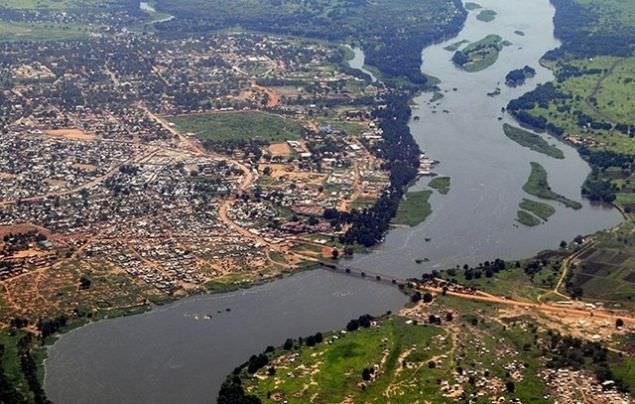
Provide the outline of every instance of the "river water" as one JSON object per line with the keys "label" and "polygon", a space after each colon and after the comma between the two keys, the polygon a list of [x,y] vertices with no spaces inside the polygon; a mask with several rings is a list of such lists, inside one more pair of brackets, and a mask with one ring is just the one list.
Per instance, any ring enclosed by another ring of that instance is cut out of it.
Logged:
{"label": "river water", "polygon": [[[590,169],[571,147],[560,145],[567,158],[556,160],[525,149],[506,138],[501,129],[503,122],[512,122],[499,111],[511,99],[552,78],[549,71],[538,66],[538,60],[547,50],[559,46],[553,35],[552,18],[554,11],[548,0],[481,0],[480,4],[497,12],[497,18],[489,23],[477,21],[473,11],[458,37],[423,50],[423,71],[440,79],[444,98],[431,105],[429,93],[417,98],[414,113],[422,118],[411,123],[413,135],[429,156],[442,162],[435,171],[452,178],[451,192],[444,196],[436,194],[431,198],[433,213],[423,224],[411,229],[392,229],[382,246],[368,255],[356,257],[351,265],[400,276],[414,276],[431,270],[466,263],[475,263],[495,257],[516,258],[530,256],[543,249],[556,247],[561,240],[570,240],[578,234],[586,234],[618,224],[621,218],[615,209],[592,206],[580,198],[580,186]],[[378,314],[399,308],[406,300],[395,288],[316,270],[245,291],[186,299],[141,315],[98,322],[73,331],[64,336],[50,349],[44,388],[51,399],[59,403],[174,403],[213,403],[224,376],[236,366],[267,346],[280,344],[288,337],[305,336],[315,332],[343,327],[349,319],[365,313]],[[530,172],[529,161],[539,162],[548,170],[550,184],[555,191],[582,202],[585,207],[577,212],[557,205],[557,213],[545,224],[532,228],[515,225],[517,204],[525,196],[521,189]],[[450,61],[451,53],[442,48],[459,39],[475,41],[493,32],[514,43],[504,49],[496,65],[477,73],[466,73],[455,68]],[[502,82],[507,71],[528,64],[536,68],[538,75],[521,88],[509,89]],[[486,96],[499,85],[502,94],[493,98]],[[413,260],[427,257],[431,261],[418,266]],[[424,188],[428,179],[422,179],[414,188]],[[515,30],[524,31],[525,37],[514,34]],[[356,55],[357,64],[363,65],[363,59]]]}

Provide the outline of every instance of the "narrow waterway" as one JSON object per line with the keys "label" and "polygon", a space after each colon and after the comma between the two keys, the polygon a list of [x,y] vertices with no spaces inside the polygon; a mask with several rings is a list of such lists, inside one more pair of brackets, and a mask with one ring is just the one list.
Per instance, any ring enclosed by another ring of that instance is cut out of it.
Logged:
{"label": "narrow waterway", "polygon": [[[517,204],[525,196],[521,189],[529,173],[529,161],[537,161],[547,168],[552,189],[580,202],[580,187],[589,169],[572,148],[560,144],[567,158],[555,160],[522,148],[503,135],[500,109],[511,99],[552,78],[550,72],[538,66],[539,57],[558,44],[553,35],[552,17],[554,12],[548,0],[485,0],[478,3],[497,12],[497,18],[489,23],[477,21],[472,13],[459,37],[426,49],[423,53],[425,72],[441,79],[444,98],[431,105],[429,93],[419,97],[414,113],[422,118],[411,125],[414,136],[429,156],[441,162],[436,171],[452,178],[452,188],[447,196],[435,195],[431,200],[434,212],[426,222],[413,229],[392,229],[381,247],[369,255],[357,257],[353,264],[370,270],[407,276],[466,262],[474,263],[494,257],[514,258],[532,255],[539,250],[557,246],[560,240],[570,240],[578,234],[587,234],[619,223],[620,217],[616,210],[585,204],[578,212],[557,205],[557,212],[546,224],[531,228],[515,225]],[[280,344],[288,337],[305,336],[315,332],[343,327],[349,319],[365,313],[379,314],[400,307],[406,300],[395,288],[322,271],[313,271],[244,291],[221,295],[193,297],[141,315],[98,322],[66,334],[50,349],[44,388],[51,399],[59,403],[174,403],[213,403],[224,376],[236,366],[267,346]],[[452,54],[442,48],[459,39],[476,40],[495,32],[514,44],[504,49],[495,65],[479,73],[465,73],[455,68],[450,61]],[[539,74],[522,87],[510,90],[502,82],[507,71],[527,65],[537,68]],[[358,50],[352,66],[363,67],[363,55]],[[492,99],[485,94],[499,86],[502,94]],[[428,257],[431,261],[418,266],[413,259]],[[424,178],[414,188],[423,188],[428,181]],[[524,31],[525,37],[514,34],[515,30]]]}

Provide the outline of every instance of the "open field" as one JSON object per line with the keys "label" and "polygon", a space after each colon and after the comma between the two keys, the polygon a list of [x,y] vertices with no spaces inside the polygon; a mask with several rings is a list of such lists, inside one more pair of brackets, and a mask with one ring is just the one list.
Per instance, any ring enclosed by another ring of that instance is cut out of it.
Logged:
{"label": "open field", "polygon": [[411,192],[407,193],[406,197],[399,205],[396,217],[393,220],[392,224],[415,226],[423,222],[432,212],[431,206],[428,200],[432,193],[432,191],[419,191],[417,192]]}
{"label": "open field", "polygon": [[277,115],[261,112],[223,112],[219,113],[173,116],[166,118],[171,122],[181,131],[194,134],[198,139],[219,142],[237,140],[257,140],[268,143],[294,139],[298,139],[303,132],[303,127],[297,122]]}
{"label": "open field", "polygon": [[531,173],[526,183],[523,187],[523,190],[529,194],[542,199],[553,200],[561,203],[567,207],[574,209],[579,209],[583,206],[579,202],[571,200],[551,190],[551,188],[548,183],[548,178],[546,170],[539,164],[535,162],[531,162]]}
{"label": "open field", "polygon": [[504,124],[503,127],[504,132],[507,137],[522,146],[557,159],[564,159],[564,154],[556,145],[551,145],[540,136],[523,129],[512,126],[508,124]]}
{"label": "open field", "polygon": [[83,31],[81,27],[70,24],[63,25],[57,24],[29,24],[17,22],[3,22],[0,22],[0,41],[8,41],[31,40],[38,41],[61,40],[82,38],[86,36],[87,32]]}

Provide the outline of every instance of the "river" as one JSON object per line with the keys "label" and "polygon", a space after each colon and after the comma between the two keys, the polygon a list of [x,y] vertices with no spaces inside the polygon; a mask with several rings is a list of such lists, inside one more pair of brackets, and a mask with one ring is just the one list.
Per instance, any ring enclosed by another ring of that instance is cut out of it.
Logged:
{"label": "river", "polygon": [[[530,172],[529,161],[540,162],[548,171],[552,189],[570,198],[581,201],[579,188],[590,169],[573,149],[562,144],[566,159],[556,160],[525,149],[503,136],[502,125],[500,109],[511,99],[552,78],[550,71],[538,66],[539,57],[559,44],[553,36],[552,18],[554,11],[548,0],[482,0],[480,4],[497,12],[497,18],[489,23],[478,21],[472,11],[459,37],[423,50],[423,71],[440,79],[445,98],[429,104],[430,93],[417,97],[414,111],[421,119],[411,123],[413,135],[429,156],[442,162],[435,170],[452,178],[451,192],[444,196],[436,194],[431,199],[433,212],[426,222],[412,229],[392,229],[383,245],[370,254],[356,257],[351,264],[374,271],[407,277],[462,263],[475,263],[495,257],[516,258],[530,256],[543,249],[557,247],[560,241],[616,225],[622,219],[615,209],[593,206],[585,200],[583,209],[576,211],[555,205],[558,212],[545,224],[531,228],[515,225],[517,205],[524,195],[521,189]],[[365,313],[378,314],[399,308],[406,300],[395,288],[322,271],[313,271],[244,291],[226,294],[194,297],[135,316],[98,322],[70,332],[50,348],[46,368],[45,389],[50,398],[58,403],[111,402],[132,403],[213,402],[224,376],[236,366],[267,346],[280,344],[288,337],[305,336],[315,332],[343,327],[349,319]],[[455,68],[450,61],[452,54],[442,48],[459,39],[476,40],[495,32],[514,44],[504,49],[496,65],[477,73],[466,73]],[[523,87],[511,89],[500,83],[501,95],[491,98],[485,94],[494,90],[508,71],[528,64],[536,68],[538,74]],[[431,261],[418,266],[413,259],[428,257]],[[423,178],[414,188],[423,188],[428,180]],[[515,30],[524,31],[525,37],[514,34]]]}

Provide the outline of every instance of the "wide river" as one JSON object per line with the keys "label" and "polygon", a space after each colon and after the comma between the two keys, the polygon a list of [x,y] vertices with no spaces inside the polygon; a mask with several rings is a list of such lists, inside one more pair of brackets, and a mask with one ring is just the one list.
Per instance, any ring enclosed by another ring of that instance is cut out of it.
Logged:
{"label": "wide river", "polygon": [[[475,263],[495,257],[512,259],[530,256],[543,249],[557,247],[560,241],[616,225],[622,220],[617,210],[592,205],[580,198],[580,187],[590,169],[571,147],[560,144],[567,158],[556,160],[523,148],[506,138],[502,131],[502,122],[512,122],[500,110],[509,100],[552,78],[551,73],[537,64],[544,52],[559,45],[553,34],[553,9],[548,0],[483,0],[478,3],[498,13],[496,19],[489,23],[478,21],[472,11],[459,37],[427,48],[423,52],[423,71],[440,79],[444,97],[431,105],[429,93],[419,97],[413,113],[421,118],[411,124],[413,135],[430,157],[442,162],[435,170],[452,178],[451,192],[444,196],[436,194],[431,198],[433,212],[426,222],[412,229],[392,229],[382,246],[370,254],[356,257],[351,264],[368,270],[404,276],[412,276],[457,264]],[[395,288],[322,271],[313,271],[236,293],[194,297],[135,316],[97,322],[65,334],[50,350],[46,366],[45,389],[50,399],[59,403],[213,403],[225,375],[238,365],[267,346],[280,344],[288,337],[296,337],[344,326],[349,319],[365,313],[378,314],[399,308],[406,300]],[[521,189],[530,171],[529,161],[540,162],[548,171],[553,190],[584,203],[583,209],[576,211],[557,205],[557,213],[545,224],[531,228],[515,225],[518,202],[525,196]],[[468,73],[455,69],[450,60],[452,54],[442,48],[460,39],[475,41],[489,34],[497,34],[513,43],[504,49],[495,65],[478,73]],[[524,86],[513,90],[503,84],[506,72],[525,65],[536,67],[537,75]],[[486,96],[498,86],[502,93],[496,97]],[[418,265],[413,260],[425,257],[431,261]],[[423,188],[428,180],[423,178],[414,188]],[[361,64],[364,60],[358,55],[352,63]]]}

